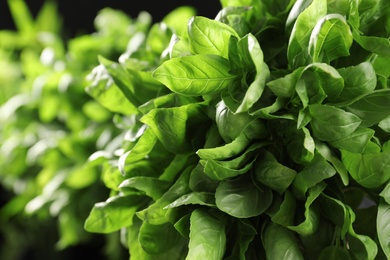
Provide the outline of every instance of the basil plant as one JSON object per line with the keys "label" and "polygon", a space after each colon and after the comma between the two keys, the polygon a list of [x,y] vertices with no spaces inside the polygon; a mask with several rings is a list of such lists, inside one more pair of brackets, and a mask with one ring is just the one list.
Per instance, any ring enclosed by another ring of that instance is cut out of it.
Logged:
{"label": "basil plant", "polygon": [[[107,200],[96,203],[85,223],[86,231],[101,233],[119,232],[123,246],[129,250],[130,259],[383,259],[390,258],[390,92],[389,88],[390,28],[390,2],[386,0],[298,0],[221,0],[221,9],[214,19],[195,15],[186,7],[177,8],[147,32],[133,36],[126,52],[116,61],[100,56],[100,65],[90,73],[91,85],[85,90],[114,113],[118,105],[127,110],[114,115],[113,122],[122,132],[89,157],[90,164],[100,164],[102,179],[111,192]],[[109,93],[118,92],[114,99]]]}

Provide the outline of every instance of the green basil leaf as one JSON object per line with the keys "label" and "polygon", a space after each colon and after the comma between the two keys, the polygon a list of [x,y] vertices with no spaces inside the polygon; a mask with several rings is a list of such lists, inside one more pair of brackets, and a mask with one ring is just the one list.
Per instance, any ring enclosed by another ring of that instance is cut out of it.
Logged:
{"label": "green basil leaf", "polygon": [[250,146],[241,154],[231,159],[227,158],[224,160],[205,159],[201,159],[200,162],[204,167],[203,172],[214,181],[222,180],[240,175],[246,173],[251,168],[253,164],[256,159],[258,151],[265,143],[255,143]]}
{"label": "green basil leaf", "polygon": [[[159,174],[159,169],[156,168],[150,161],[146,160],[139,160],[141,161],[134,162],[128,165],[126,165],[123,171],[126,174],[121,173],[121,177],[122,177],[119,183],[114,182],[116,186],[115,186],[114,190],[119,190],[118,186],[124,181],[128,178],[136,177],[141,176],[157,178]],[[110,179],[115,178],[114,172],[108,172],[107,174],[107,178]],[[108,187],[113,188],[114,183],[113,183]],[[119,171],[119,167],[117,167],[118,169],[118,173]]]}
{"label": "green basil leaf", "polygon": [[333,176],[336,172],[334,168],[321,156],[317,154],[315,158],[300,171],[296,176],[293,182],[293,191],[297,198],[302,199],[305,195],[308,190],[324,180],[329,178]]}
{"label": "green basil leaf", "polygon": [[390,40],[387,38],[381,37],[369,36],[361,35],[359,31],[355,30],[352,30],[354,39],[361,46],[368,51],[378,54],[383,55],[390,55]]}
{"label": "green basil leaf", "polygon": [[266,253],[267,259],[304,259],[298,243],[294,233],[286,228],[273,223],[274,222],[269,222],[264,228],[262,232],[262,240],[264,248]]}
{"label": "green basil leaf", "polygon": [[216,20],[228,25],[233,28],[240,37],[242,37],[250,33],[251,29],[250,18],[249,18],[251,11],[250,13],[251,8],[248,6],[228,6],[226,7],[221,9],[218,13],[215,19]]}
{"label": "green basil leaf", "polygon": [[273,80],[269,81],[266,85],[270,88],[273,93],[279,97],[282,97],[291,98],[295,92],[295,87],[304,70],[303,66],[302,68],[295,69],[293,72],[286,75],[282,77],[279,77]]}
{"label": "green basil leaf", "polygon": [[39,117],[42,122],[47,123],[52,121],[56,118],[58,113],[59,113],[59,104],[61,104],[61,100],[58,96],[52,95],[48,95],[46,99],[42,100],[40,104],[39,105]]}
{"label": "green basil leaf", "polygon": [[352,66],[338,69],[338,71],[343,78],[345,85],[343,89],[338,98],[341,101],[345,101],[353,99],[361,95],[370,93],[376,88],[377,84],[377,80],[376,71],[371,63],[367,62],[363,62],[355,66]]}
{"label": "green basil leaf", "polygon": [[264,61],[264,55],[262,50],[256,38],[251,34],[247,34],[249,35],[240,39],[238,43],[239,46],[245,46],[238,49],[249,53],[243,56],[249,56],[255,67],[256,71],[256,75],[252,83],[248,87],[244,96],[238,107],[234,112],[236,113],[245,112],[247,111],[258,101],[262,94],[267,80],[270,74],[268,66]]}
{"label": "green basil leaf", "polygon": [[221,136],[226,142],[230,142],[238,137],[243,130],[253,121],[257,119],[256,118],[246,113],[233,113],[226,105],[222,100],[216,106],[216,115],[215,119],[219,132]]}
{"label": "green basil leaf", "polygon": [[133,222],[133,218],[140,205],[144,202],[145,198],[144,197],[134,196],[117,196],[109,198],[107,201],[103,202],[96,203],[92,209],[88,217],[85,222],[85,228],[88,232],[105,233],[110,233],[118,230],[124,227],[130,226]]}
{"label": "green basil leaf", "polygon": [[152,225],[147,222],[143,222],[140,228],[138,238],[140,244],[144,251],[152,255],[157,255],[162,254],[166,252],[175,247],[177,243],[181,240],[181,236],[176,230],[171,223],[166,223],[159,225]]}
{"label": "green basil leaf", "polygon": [[367,154],[353,153],[343,150],[341,150],[342,157],[342,161],[353,179],[357,181],[361,185],[368,188],[375,188],[385,183],[389,180],[390,176],[390,153],[385,151],[380,153]]}
{"label": "green basil leaf", "polygon": [[[140,234],[140,230],[143,223],[139,219],[135,218],[133,225],[127,228],[127,245],[129,249],[129,253],[131,256],[133,258],[141,260],[152,260],[157,258],[160,260],[165,260],[178,259],[182,256],[185,251],[187,246],[185,242],[181,240],[176,240],[176,245],[170,249],[161,254],[151,254],[147,253],[141,245],[139,238]],[[152,237],[150,241],[151,243],[147,245],[152,253],[153,253],[152,249],[157,249],[158,245],[154,248],[152,247],[152,243],[159,239],[164,239],[165,237],[158,234],[156,239]],[[147,236],[143,235],[143,244],[147,243]],[[169,243],[167,240],[162,243]],[[145,226],[143,229],[146,230]]]}
{"label": "green basil leaf", "polygon": [[131,164],[144,159],[145,157],[149,155],[158,140],[151,128],[148,128],[139,139],[133,148],[129,151],[120,156],[118,163],[118,167],[120,170],[123,176],[126,176],[126,169],[125,169],[127,164]]}
{"label": "green basil leaf", "polygon": [[[294,16],[297,17],[292,30],[289,41],[287,53],[288,60],[289,66],[293,69],[308,65],[310,60],[308,49],[310,38],[311,32],[319,20],[327,14],[327,0],[313,0],[310,4],[310,1],[305,2],[299,1],[296,6],[298,7],[292,9],[292,13],[290,14],[290,18],[292,21]],[[303,7],[299,7],[298,3]],[[302,13],[299,13],[302,9]]]}
{"label": "green basil leaf", "polygon": [[175,93],[170,93],[165,95],[154,98],[140,106],[139,109],[142,113],[142,114],[146,114],[152,110],[158,108],[181,107],[179,106],[187,105],[192,103],[196,103],[197,101],[196,99],[191,97],[185,96]]}
{"label": "green basil leaf", "polygon": [[204,168],[199,162],[192,171],[191,174],[189,182],[189,186],[191,190],[195,191],[214,192],[215,192],[216,189],[219,183],[213,180],[205,174],[203,170]]}
{"label": "green basil leaf", "polygon": [[88,78],[92,83],[86,88],[86,92],[104,107],[110,110],[110,111],[127,115],[129,114],[138,113],[136,106],[129,101],[117,85],[115,85],[111,77],[106,70],[103,65],[99,65],[93,69],[93,71],[89,74]]}
{"label": "green basil leaf", "polygon": [[142,223],[143,222],[136,218],[135,217],[134,224],[128,227],[127,230],[127,246],[129,247],[129,251],[133,258],[135,258],[143,260],[152,260],[154,256],[152,256],[145,252],[141,246],[138,239],[139,230]]}
{"label": "green basil leaf", "polygon": [[184,237],[188,239],[189,238],[190,230],[190,218],[191,214],[186,214],[177,221],[174,225],[175,229]]}
{"label": "green basil leaf", "polygon": [[179,35],[173,34],[169,45],[167,49],[166,48],[166,52],[168,52],[169,56],[170,59],[182,57],[191,55],[188,44],[188,34],[186,29],[181,37],[177,36]]}
{"label": "green basil leaf", "polygon": [[125,180],[119,185],[119,189],[130,188],[136,189],[143,192],[148,196],[155,200],[159,199],[166,191],[169,187],[170,187],[171,183],[166,181],[160,180],[156,178],[144,176],[137,176]]}
{"label": "green basil leaf", "polygon": [[292,28],[298,17],[313,1],[314,0],[302,0],[298,1],[295,1],[289,14],[288,15],[286,22],[286,27],[287,31],[291,33]]}
{"label": "green basil leaf", "polygon": [[254,158],[257,158],[260,148],[264,147],[267,143],[257,142],[251,145],[240,155],[231,159],[227,160],[220,160],[217,162],[224,166],[233,169],[239,169],[246,166],[249,162],[250,164]]}
{"label": "green basil leaf", "polygon": [[[110,75],[112,79],[122,92],[127,99],[136,107],[140,106],[151,99],[155,97],[160,88],[164,87],[152,78],[151,79],[150,73],[142,73],[138,71],[131,69],[127,69],[121,64],[114,62],[99,56],[99,62],[103,65]],[[142,88],[136,87],[141,84],[144,86]]]}
{"label": "green basil leaf", "polygon": [[264,156],[258,160],[255,166],[255,172],[256,180],[260,182],[281,194],[285,192],[285,191],[290,185],[293,181],[297,173],[296,171],[283,165],[279,163],[271,153],[266,152]]}
{"label": "green basil leaf", "polygon": [[235,37],[230,37],[228,45],[228,55],[227,60],[228,58],[231,69],[231,73],[234,74],[241,75],[239,74],[243,73],[244,69],[246,66],[243,66],[241,58],[239,53],[238,44],[239,39]]}
{"label": "green basil leaf", "polygon": [[346,150],[355,153],[363,153],[367,145],[367,144],[371,139],[374,136],[375,132],[373,129],[367,128],[357,128],[352,134],[344,138],[340,139],[336,141],[330,142],[331,145],[339,149]]}
{"label": "green basil leaf", "polygon": [[189,249],[186,259],[190,260],[207,259],[222,259],[225,253],[226,245],[226,236],[225,225],[220,221],[209,214],[205,211],[201,209],[195,209],[191,215],[190,220],[190,239],[188,247]]}
{"label": "green basil leaf", "polygon": [[387,66],[386,65],[390,56],[390,55],[382,55],[374,54],[376,55],[372,55],[370,59],[370,62],[372,65],[376,74],[379,75],[380,75],[387,79],[390,75],[390,68]]}
{"label": "green basil leaf", "polygon": [[349,11],[350,7],[350,5],[349,0],[329,0],[328,3],[328,13],[332,14],[333,13],[338,13],[342,15],[347,15]]}
{"label": "green basil leaf", "polygon": [[375,91],[365,95],[361,96],[346,107],[344,108],[348,111],[354,114],[359,117],[362,121],[361,126],[365,127],[369,127],[380,122],[382,120],[390,116],[390,90],[386,89],[387,90],[381,90]]}
{"label": "green basil leaf", "polygon": [[[294,120],[295,118],[292,114],[288,113],[282,113],[278,115],[278,114],[275,113],[277,112],[283,108],[288,102],[285,98],[277,97],[274,102],[271,105],[257,109],[254,105],[253,109],[248,113],[253,116],[258,116],[259,118],[266,119],[283,119]],[[259,105],[262,102],[258,102]]]}
{"label": "green basil leaf", "polygon": [[315,76],[320,86],[323,90],[327,97],[327,100],[331,101],[336,99],[342,91],[344,87],[344,81],[342,77],[337,70],[333,67],[325,63],[315,63],[308,65],[305,69],[305,71],[310,70]]}
{"label": "green basil leaf", "polygon": [[313,62],[324,62],[328,63],[340,57],[349,55],[349,50],[352,44],[353,40],[352,33],[350,28],[345,18],[340,14],[328,14],[319,20],[313,30],[310,37],[309,46],[309,52],[312,57]]}
{"label": "green basil leaf", "polygon": [[295,214],[296,210],[296,201],[292,193],[289,189],[287,189],[284,195],[284,199],[281,204],[277,212],[271,217],[271,221],[276,224],[286,227],[288,226],[292,226],[294,223]]}
{"label": "green basil leaf", "polygon": [[317,141],[316,144],[316,148],[317,150],[321,155],[323,157],[329,162],[330,162],[340,176],[344,185],[347,186],[349,183],[349,177],[348,172],[345,166],[339,158],[338,155],[334,154],[334,153],[331,148],[324,143]]}
{"label": "green basil leaf", "polygon": [[287,151],[292,160],[297,163],[301,164],[305,164],[310,163],[313,159],[315,155],[315,144],[310,132],[305,126],[300,129],[288,129],[287,136],[291,139],[287,145]]}
{"label": "green basil leaf", "polygon": [[227,59],[228,55],[228,43],[231,36],[239,37],[233,28],[221,22],[204,17],[200,16],[194,16],[189,20],[188,25],[188,38],[190,50],[193,54],[213,54],[221,56]]}
{"label": "green basil leaf", "polygon": [[[252,120],[247,124],[245,128],[241,130],[239,135],[232,141],[224,145],[213,147],[207,148],[207,146],[197,151],[198,156],[202,159],[224,160],[228,158],[237,156],[243,152],[250,145],[253,140],[259,139],[261,140],[268,137],[269,133],[263,122],[259,120]],[[263,146],[267,144],[267,142],[262,142],[259,147]]]}
{"label": "green basil leaf", "polygon": [[[125,180],[125,178],[121,173],[117,166],[108,163],[104,163],[102,169],[103,174],[102,179],[103,181],[106,186],[111,189],[117,191],[119,190],[118,186]],[[143,170],[146,169],[151,170],[153,169],[149,165],[142,162],[142,166]],[[136,164],[136,168],[140,167]]]}
{"label": "green basil leaf", "polygon": [[172,211],[172,209],[164,209],[164,207],[168,205],[174,201],[182,196],[191,192],[188,186],[189,178],[190,174],[192,170],[192,167],[187,167],[182,173],[175,183],[170,187],[168,191],[163,194],[156,202],[148,206],[147,208],[137,212],[136,214],[142,221],[147,222],[153,225],[159,225],[168,222]]}
{"label": "green basil leaf", "polygon": [[330,101],[335,100],[341,92],[344,86],[344,81],[343,79],[336,69],[331,66],[324,63],[313,63],[305,67],[296,85],[296,92],[301,100],[304,108],[306,108],[308,104],[320,104],[326,99]]}
{"label": "green basil leaf", "polygon": [[302,129],[311,121],[312,117],[309,112],[309,110],[308,108],[304,108],[299,110],[297,121],[297,129]]}
{"label": "green basil leaf", "polygon": [[379,122],[378,126],[383,130],[388,133],[390,133],[390,116],[387,117]]}
{"label": "green basil leaf", "polygon": [[177,154],[170,163],[164,170],[162,174],[160,175],[158,179],[163,181],[172,182],[176,179],[177,175],[182,172],[182,170],[186,168],[187,164],[192,161],[190,160],[195,157],[191,155],[193,154],[187,153],[189,154]]}
{"label": "green basil leaf", "polygon": [[323,141],[336,141],[346,137],[353,133],[361,123],[360,118],[354,114],[332,106],[322,105],[310,105],[309,108],[310,113],[313,117],[310,123],[315,137]]}
{"label": "green basil leaf", "polygon": [[152,76],[159,81],[167,86],[170,90],[184,95],[195,96],[202,96],[202,95],[219,93],[226,88],[235,80],[236,76],[229,74],[230,66],[228,60],[220,56],[213,54],[199,54],[197,55],[174,58],[165,62],[161,65],[153,72]]}
{"label": "green basil leaf", "polygon": [[251,169],[255,159],[252,159],[251,161],[242,167],[238,169],[229,168],[223,164],[227,161],[205,160],[200,160],[200,162],[204,167],[204,173],[208,176],[214,181],[218,181],[238,176],[243,174],[247,172]]}
{"label": "green basil leaf", "polygon": [[200,105],[195,103],[179,107],[167,108],[159,108],[152,110],[147,114],[143,116],[140,120],[151,128],[158,139],[164,146],[169,151],[182,153],[193,149],[191,141],[197,130],[203,128],[194,128],[194,126],[206,120],[207,118]]}
{"label": "green basil leaf", "polygon": [[257,216],[264,212],[271,204],[273,195],[271,190],[265,186],[260,188],[250,179],[245,176],[234,180],[225,180],[220,182],[215,192],[216,204],[220,210],[236,218],[247,218]]}
{"label": "green basil leaf", "polygon": [[229,143],[222,146],[220,146],[212,148],[203,148],[198,150],[197,153],[198,155],[201,159],[222,160],[235,156],[236,156],[244,151],[250,143],[251,142],[248,138],[244,133],[241,133],[236,139]]}
{"label": "green basil leaf", "polygon": [[62,210],[61,215],[60,213],[59,221],[58,226],[59,224],[60,239],[56,244],[56,248],[59,248],[59,250],[67,248],[80,242],[80,240],[78,232],[73,232],[76,230],[80,230],[79,221],[78,221],[74,219],[72,210]]}

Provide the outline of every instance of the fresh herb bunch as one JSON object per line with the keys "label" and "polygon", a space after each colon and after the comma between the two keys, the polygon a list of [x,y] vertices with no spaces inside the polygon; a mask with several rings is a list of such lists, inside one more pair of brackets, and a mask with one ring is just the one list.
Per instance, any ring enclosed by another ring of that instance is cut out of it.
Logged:
{"label": "fresh herb bunch", "polygon": [[[100,64],[89,76],[94,81],[86,90],[107,107],[127,106],[128,116],[114,115],[114,122],[123,132],[90,157],[90,163],[102,165],[102,177],[111,194],[106,201],[95,204],[84,226],[89,232],[110,233],[120,230],[123,245],[128,248],[131,259],[381,259],[390,258],[390,136],[389,45],[390,25],[390,2],[386,0],[298,0],[221,0],[222,9],[214,19],[193,15],[186,6],[175,10],[148,32],[134,35],[127,50],[117,62],[100,56]],[[123,95],[114,96],[107,93],[119,90]]]}

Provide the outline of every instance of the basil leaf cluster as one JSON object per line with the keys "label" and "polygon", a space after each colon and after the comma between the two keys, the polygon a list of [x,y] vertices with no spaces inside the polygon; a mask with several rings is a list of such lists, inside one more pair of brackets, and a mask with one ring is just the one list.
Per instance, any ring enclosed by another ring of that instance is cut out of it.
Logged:
{"label": "basil leaf cluster", "polygon": [[[389,72],[386,62],[389,58],[390,4],[385,1],[368,1],[294,0],[262,1],[224,0],[215,19],[194,15],[180,21],[161,22],[143,38],[143,43],[117,61],[100,61],[106,72],[104,77],[112,80],[136,109],[129,111],[128,120],[133,123],[124,128],[122,142],[116,142],[117,148],[110,156],[103,158],[103,179],[112,192],[108,201],[96,204],[86,222],[85,228],[92,232],[122,231],[132,259],[324,259],[330,256],[335,259],[374,259],[390,257],[389,212],[390,147],[389,136],[390,109]],[[160,41],[168,43],[165,49],[155,49],[153,44],[154,34],[160,35]],[[187,30],[176,30],[181,22],[187,22]]]}

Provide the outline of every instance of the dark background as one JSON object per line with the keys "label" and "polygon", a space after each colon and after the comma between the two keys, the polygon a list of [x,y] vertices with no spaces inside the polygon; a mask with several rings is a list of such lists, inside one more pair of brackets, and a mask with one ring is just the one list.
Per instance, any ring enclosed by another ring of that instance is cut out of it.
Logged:
{"label": "dark background", "polygon": [[[121,10],[125,12],[132,17],[137,17],[140,11],[147,11],[153,16],[153,22],[158,22],[173,9],[180,6],[187,5],[193,6],[197,11],[197,15],[205,16],[209,18],[215,18],[221,7],[219,0],[167,0],[163,1],[159,0],[54,0],[58,5],[64,25],[64,29],[68,31],[71,35],[82,31],[87,33],[94,32],[93,21],[99,10],[108,7]],[[0,0],[0,29],[15,29],[6,0]],[[36,14],[45,0],[25,0],[34,14]]]}

